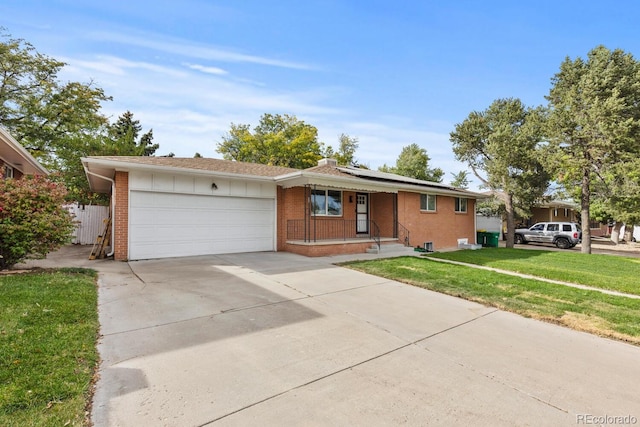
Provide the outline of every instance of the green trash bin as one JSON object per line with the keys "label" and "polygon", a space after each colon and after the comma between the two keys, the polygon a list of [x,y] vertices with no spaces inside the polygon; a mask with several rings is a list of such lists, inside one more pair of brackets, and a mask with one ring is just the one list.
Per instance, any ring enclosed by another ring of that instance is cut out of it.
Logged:
{"label": "green trash bin", "polygon": [[497,248],[499,245],[500,236],[500,232],[487,232],[483,233],[485,238],[483,246],[489,247],[493,247]]}
{"label": "green trash bin", "polygon": [[476,242],[484,247],[486,243],[486,237],[487,233],[485,232],[477,231],[477,236]]}

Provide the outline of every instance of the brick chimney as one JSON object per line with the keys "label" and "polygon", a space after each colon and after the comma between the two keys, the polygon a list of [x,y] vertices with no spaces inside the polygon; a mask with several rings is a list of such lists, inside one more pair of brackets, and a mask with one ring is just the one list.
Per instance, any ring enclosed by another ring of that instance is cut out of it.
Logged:
{"label": "brick chimney", "polygon": [[337,167],[337,160],[335,159],[327,158],[323,158],[318,161],[318,166],[326,166]]}

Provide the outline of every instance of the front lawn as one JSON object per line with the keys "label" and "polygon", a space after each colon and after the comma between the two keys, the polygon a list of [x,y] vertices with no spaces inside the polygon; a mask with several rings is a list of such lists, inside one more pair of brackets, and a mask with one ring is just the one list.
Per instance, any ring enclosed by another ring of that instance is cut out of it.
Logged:
{"label": "front lawn", "polygon": [[430,254],[431,257],[480,265],[532,275],[545,278],[590,286],[605,289],[640,295],[640,259],[618,256],[593,254],[589,255],[574,252],[497,248],[484,248],[480,250],[464,250],[451,252]]}
{"label": "front lawn", "polygon": [[96,346],[98,331],[96,273],[90,270],[59,270],[0,276],[0,426],[86,426],[91,383],[98,361]]}
{"label": "front lawn", "polygon": [[640,300],[616,296],[528,279],[462,266],[442,263],[425,258],[407,257],[394,258],[344,263],[343,266],[469,300],[526,316],[559,324],[575,329],[640,345]]}

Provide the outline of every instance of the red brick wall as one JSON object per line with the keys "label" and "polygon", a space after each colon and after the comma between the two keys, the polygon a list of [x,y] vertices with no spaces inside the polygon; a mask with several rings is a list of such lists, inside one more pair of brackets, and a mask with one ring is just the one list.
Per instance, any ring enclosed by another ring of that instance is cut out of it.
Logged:
{"label": "red brick wall", "polygon": [[[277,202],[278,227],[277,238],[277,246],[278,250],[286,250],[285,245],[287,237],[287,228],[288,220],[305,220],[305,207],[307,200],[304,187],[297,187],[285,189],[278,187]],[[356,216],[355,208],[356,204],[356,199],[355,192],[344,191],[342,196],[343,198],[343,215],[339,217],[333,217],[327,216],[317,217],[330,221],[355,220]],[[343,238],[343,234],[336,234],[333,238]],[[307,225],[313,227],[313,219]],[[313,228],[308,232],[313,236]],[[348,237],[356,237],[355,234]]]}
{"label": "red brick wall", "polygon": [[128,260],[128,215],[129,199],[128,172],[121,172],[117,171],[115,175],[115,208],[114,217],[115,225],[114,248],[115,249],[114,256],[114,260]]}
{"label": "red brick wall", "polygon": [[347,243],[341,244],[337,243],[327,244],[285,244],[285,251],[311,257],[322,256],[327,256],[339,254],[345,254],[362,253],[366,252],[366,249],[373,246],[377,247],[378,246],[371,242],[359,242],[355,243]]}
{"label": "red brick wall", "polygon": [[432,241],[435,250],[457,247],[457,240],[461,238],[467,238],[470,243],[475,243],[475,200],[467,199],[467,213],[455,213],[454,208],[454,197],[438,195],[436,199],[436,212],[430,212],[420,211],[420,193],[398,192],[398,221],[410,231],[410,241],[412,246],[422,246],[424,242]]}
{"label": "red brick wall", "polygon": [[[424,212],[420,210],[420,197],[418,193],[399,192],[397,196],[398,204],[398,221],[410,230],[412,246],[422,246],[425,241],[433,241],[435,249],[440,249],[456,247],[458,238],[467,238],[470,243],[475,243],[475,201],[468,198],[467,213],[454,213],[454,197],[437,196],[436,212]],[[305,195],[303,187],[284,189],[278,187],[278,241],[277,250],[288,251],[309,256],[321,256],[338,253],[361,253],[371,244],[317,245],[286,245],[287,233],[287,220],[292,219],[304,220]],[[394,229],[394,193],[372,193],[370,197],[370,216],[381,228],[381,237],[393,237]],[[330,220],[355,220],[356,192],[344,191],[343,196],[343,216],[337,218],[321,217]],[[345,237],[336,235],[335,239]],[[313,227],[313,221],[309,224]]]}
{"label": "red brick wall", "polygon": [[394,203],[395,194],[389,193],[372,193],[370,196],[370,217],[380,228],[380,237],[394,237],[395,224]]}

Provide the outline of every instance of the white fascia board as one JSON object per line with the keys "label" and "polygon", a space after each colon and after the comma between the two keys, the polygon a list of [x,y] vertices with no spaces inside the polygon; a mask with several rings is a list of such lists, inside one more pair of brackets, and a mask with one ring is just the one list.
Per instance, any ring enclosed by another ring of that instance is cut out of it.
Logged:
{"label": "white fascia board", "polygon": [[428,187],[411,184],[404,184],[383,182],[379,182],[361,178],[336,176],[309,172],[300,171],[289,174],[276,177],[276,182],[284,188],[288,188],[307,185],[313,185],[324,186],[349,190],[395,193],[402,191],[452,196],[453,197],[463,197],[473,199],[484,198],[485,196],[481,194],[465,190],[461,191],[435,187]]}
{"label": "white fascia board", "polygon": [[307,185],[314,185],[350,190],[374,192],[378,192],[397,193],[397,186],[392,185],[388,185],[384,183],[376,183],[361,179],[300,171],[289,174],[279,176],[275,178],[276,183],[284,188],[288,188]]}
{"label": "white fascia board", "polygon": [[[8,147],[12,149],[18,156],[28,163],[28,165],[22,165],[25,166],[29,166],[32,170],[23,168],[17,168],[22,170],[23,169],[26,174],[30,174],[34,169],[35,173],[40,173],[44,175],[48,175],[51,173],[43,166],[18,142],[13,137],[10,133],[1,126],[0,127],[0,135]],[[15,164],[19,163],[14,161],[13,163]]]}
{"label": "white fascia board", "polygon": [[82,158],[83,163],[90,165],[94,165],[99,168],[108,168],[114,171],[120,171],[127,172],[136,171],[190,175],[235,179],[244,179],[244,180],[273,182],[273,177],[255,175],[239,174],[200,169],[184,168],[172,166],[153,165],[128,162],[124,162],[107,159],[86,158]]}

